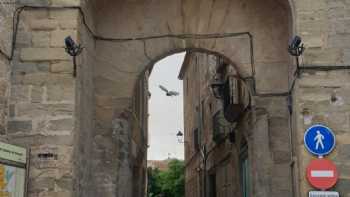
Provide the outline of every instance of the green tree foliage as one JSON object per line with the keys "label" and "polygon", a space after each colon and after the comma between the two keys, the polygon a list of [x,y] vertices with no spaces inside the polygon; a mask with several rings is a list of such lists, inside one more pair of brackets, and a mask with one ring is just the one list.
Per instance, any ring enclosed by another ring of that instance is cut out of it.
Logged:
{"label": "green tree foliage", "polygon": [[185,189],[185,171],[184,162],[179,160],[171,160],[168,165],[169,169],[166,171],[159,171],[158,169],[154,169],[148,168],[148,197],[184,197]]}

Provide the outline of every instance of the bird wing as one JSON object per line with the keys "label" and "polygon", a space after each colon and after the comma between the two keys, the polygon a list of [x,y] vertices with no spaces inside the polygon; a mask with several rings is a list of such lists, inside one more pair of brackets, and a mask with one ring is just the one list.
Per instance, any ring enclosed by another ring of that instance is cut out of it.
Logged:
{"label": "bird wing", "polygon": [[160,85],[159,84],[159,88],[167,93],[169,92],[164,86]]}
{"label": "bird wing", "polygon": [[179,92],[174,91],[170,91],[168,94],[171,96],[179,96]]}

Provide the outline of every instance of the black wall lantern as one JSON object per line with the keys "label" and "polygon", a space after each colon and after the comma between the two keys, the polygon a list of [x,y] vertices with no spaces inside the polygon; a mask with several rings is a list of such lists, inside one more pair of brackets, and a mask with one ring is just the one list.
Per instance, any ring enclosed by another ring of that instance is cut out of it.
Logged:
{"label": "black wall lantern", "polygon": [[297,69],[296,73],[299,74],[299,58],[303,53],[305,50],[304,43],[303,45],[301,37],[297,36],[294,36],[292,40],[290,42],[288,47],[288,51],[290,54],[291,55],[296,57]]}
{"label": "black wall lantern", "polygon": [[65,38],[65,49],[68,54],[73,57],[73,63],[74,67],[73,72],[73,76],[76,77],[77,73],[76,56],[77,56],[82,53],[83,47],[82,49],[81,45],[77,45],[73,39],[72,40],[71,36],[69,36]]}
{"label": "black wall lantern", "polygon": [[176,135],[179,143],[184,143],[184,134],[180,131],[178,131],[178,133]]}
{"label": "black wall lantern", "polygon": [[225,82],[224,83],[219,80],[215,80],[211,85],[212,91],[215,98],[222,100],[223,106],[224,115],[226,120],[232,123],[237,121],[244,109],[243,102],[243,96],[242,94],[243,90],[241,85],[241,81],[234,76],[228,76]]}

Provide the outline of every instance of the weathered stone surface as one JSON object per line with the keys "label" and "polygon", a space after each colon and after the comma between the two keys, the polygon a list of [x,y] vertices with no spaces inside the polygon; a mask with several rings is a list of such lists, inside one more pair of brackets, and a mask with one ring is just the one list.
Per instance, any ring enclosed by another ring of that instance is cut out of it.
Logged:
{"label": "weathered stone surface", "polygon": [[23,48],[21,54],[21,60],[24,61],[39,61],[37,62],[44,61],[64,60],[70,60],[70,58],[68,54],[66,54],[65,50],[62,48]]}
{"label": "weathered stone surface", "polygon": [[28,101],[29,97],[29,86],[12,86],[11,89],[11,101],[16,102],[23,102]]}
{"label": "weathered stone surface", "polygon": [[[238,67],[244,77],[252,75],[251,68],[249,42],[247,38],[241,42],[236,37],[203,39],[177,38],[151,39],[146,41],[116,42],[97,41],[93,40],[81,23],[79,10],[70,8],[64,9],[27,9],[22,12],[12,66],[7,61],[0,64],[0,125],[1,135],[6,129],[11,135],[10,142],[29,147],[50,144],[72,147],[76,150],[75,163],[63,163],[70,168],[76,164],[75,173],[60,172],[59,178],[54,172],[40,172],[47,175],[31,182],[30,197],[113,196],[117,193],[126,197],[134,195],[132,185],[130,162],[127,158],[137,156],[137,146],[142,143],[137,139],[129,139],[127,135],[117,136],[124,139],[116,142],[116,132],[123,129],[112,127],[112,121],[127,116],[126,108],[131,108],[137,80],[144,69],[165,56],[189,48],[198,48],[224,55]],[[308,66],[350,65],[349,45],[350,35],[349,10],[350,2],[346,0],[287,0],[246,1],[157,1],[145,3],[133,1],[125,1],[121,7],[117,1],[41,0],[20,0],[18,5],[62,6],[77,6],[81,3],[88,23],[97,35],[114,38],[129,38],[171,34],[197,34],[239,32],[250,32],[253,37],[257,90],[261,93],[285,93],[291,85],[293,77],[289,72],[294,66],[286,50],[288,41],[293,34],[301,35],[306,47],[301,64]],[[324,123],[330,126],[339,137],[337,149],[328,157],[337,163],[345,174],[349,174],[344,169],[350,158],[347,153],[349,141],[350,82],[348,70],[304,73],[297,81],[293,103],[293,131],[299,175],[296,179],[303,195],[310,189],[304,177],[304,169],[311,158],[302,145],[302,136],[306,128],[314,123]],[[286,97],[264,98],[253,97],[252,115],[256,112],[254,107],[261,108],[266,111],[267,125],[263,133],[246,132],[250,135],[264,135],[264,140],[256,140],[261,144],[267,145],[262,150],[270,149],[271,169],[259,166],[260,171],[253,171],[253,176],[260,186],[272,187],[270,197],[290,195],[288,175],[283,173],[290,158],[288,132],[288,105]],[[73,38],[86,49],[79,58],[79,73],[76,79],[71,76],[73,65],[70,58],[64,51],[63,39],[68,35],[80,35]],[[41,167],[52,170],[61,167],[58,162],[70,160],[59,156],[58,161],[42,163]],[[350,195],[346,188],[349,177],[344,175],[338,187],[344,196]],[[246,130],[253,130],[249,126],[257,121],[253,118],[243,124]],[[254,191],[254,197],[267,196],[265,190]],[[11,38],[0,34],[0,47]],[[274,173],[284,176],[275,179],[271,182],[266,181]],[[77,190],[72,191],[72,181],[75,177]],[[136,121],[130,121],[130,128],[137,128]],[[133,141],[132,150],[133,154],[126,148]],[[256,177],[261,172],[266,172],[266,177]],[[101,166],[101,171],[94,173],[94,169]],[[73,120],[77,121],[78,128],[74,128]],[[293,6],[293,12],[289,8],[289,1]],[[135,134],[137,129],[126,132]],[[85,190],[78,194],[74,193],[80,189]],[[32,131],[27,120],[32,122]],[[121,98],[126,99],[121,102],[115,101]],[[204,101],[205,105],[209,105],[211,101]],[[229,172],[234,176],[240,172]],[[73,153],[63,152],[70,157]],[[13,121],[22,121],[19,125]],[[239,188],[233,192],[239,194]],[[198,196],[193,192],[191,196]],[[229,169],[239,168],[235,166]],[[190,188],[197,186],[192,184]]]}
{"label": "weathered stone surface", "polygon": [[350,188],[348,186],[350,183],[350,181],[347,179],[340,179],[337,184],[335,188],[335,191],[337,191],[343,196],[349,196],[350,194]]}
{"label": "weathered stone surface", "polygon": [[41,192],[38,197],[72,197],[73,195],[71,191],[44,191],[46,192]]}
{"label": "weathered stone surface", "polygon": [[63,23],[77,22],[78,17],[80,17],[79,12],[78,10],[74,9],[69,9],[65,10],[50,10],[49,13],[49,18],[57,20],[61,20],[59,21]]}
{"label": "weathered stone surface", "polygon": [[72,73],[73,71],[73,63],[70,61],[62,61],[58,63],[55,63],[51,64],[50,71],[53,73]]}
{"label": "weathered stone surface", "polygon": [[8,124],[8,133],[11,134],[21,132],[28,133],[32,131],[32,121],[28,120],[29,121],[9,121]]}
{"label": "weathered stone surface", "polygon": [[43,86],[47,84],[49,85],[63,83],[61,84],[66,84],[73,83],[73,78],[71,74],[55,74],[39,72],[35,72],[37,73],[32,73],[28,74],[24,73],[18,73],[14,74],[11,80],[12,80],[12,84],[17,85],[15,84],[26,85],[30,85]]}
{"label": "weathered stone surface", "polygon": [[30,179],[29,182],[30,185],[29,186],[30,189],[28,190],[31,192],[39,191],[54,190],[55,185],[55,181],[54,178],[42,178],[40,179]]}
{"label": "weathered stone surface", "polygon": [[58,22],[56,20],[46,19],[41,19],[39,20],[35,19],[35,20],[30,21],[30,26],[32,30],[34,30],[47,31],[56,29],[58,26]]}
{"label": "weathered stone surface", "polygon": [[47,86],[47,100],[48,102],[57,101],[55,102],[69,101],[73,102],[74,100],[74,86],[71,84],[67,84],[69,85],[53,85]]}
{"label": "weathered stone surface", "polygon": [[345,164],[345,162],[350,160],[350,151],[349,153],[350,144],[346,144],[344,145],[339,145],[339,147],[337,147],[338,151],[338,155],[337,160],[340,161],[344,162]]}
{"label": "weathered stone surface", "polygon": [[40,86],[32,86],[31,89],[31,102],[36,103],[41,103],[43,100],[43,95],[44,97],[43,91],[44,93],[44,88]]}
{"label": "weathered stone surface", "polygon": [[51,120],[49,123],[50,127],[49,125],[49,130],[57,131],[61,131],[64,130],[69,131],[73,130],[74,126],[74,122],[73,119],[60,119],[56,120]]}
{"label": "weathered stone surface", "polygon": [[80,4],[80,0],[51,0],[51,4],[54,6],[79,6]]}
{"label": "weathered stone surface", "polygon": [[32,33],[32,43],[34,47],[48,47],[50,44],[50,32],[44,31],[36,31]]}
{"label": "weathered stone surface", "polygon": [[70,36],[74,39],[72,40],[77,40],[76,37],[76,30],[56,30],[51,32],[51,39],[50,46],[53,47],[63,47],[65,46],[65,42],[64,41],[67,36]]}

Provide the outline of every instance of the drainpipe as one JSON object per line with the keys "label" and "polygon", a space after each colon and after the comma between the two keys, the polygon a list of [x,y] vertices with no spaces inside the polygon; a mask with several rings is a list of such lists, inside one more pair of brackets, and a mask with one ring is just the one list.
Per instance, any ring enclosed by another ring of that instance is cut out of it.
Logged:
{"label": "drainpipe", "polygon": [[289,115],[289,122],[290,130],[289,135],[290,139],[289,140],[291,152],[290,168],[291,178],[291,190],[293,197],[295,194],[295,178],[294,171],[295,163],[294,148],[293,131],[293,101],[292,92],[290,92],[290,94],[288,97],[288,101]]}
{"label": "drainpipe", "polygon": [[203,176],[204,176],[203,179],[203,197],[206,197],[207,195],[207,165],[208,153],[205,145],[204,144],[201,150],[201,154],[203,161],[203,173],[204,171]]}

